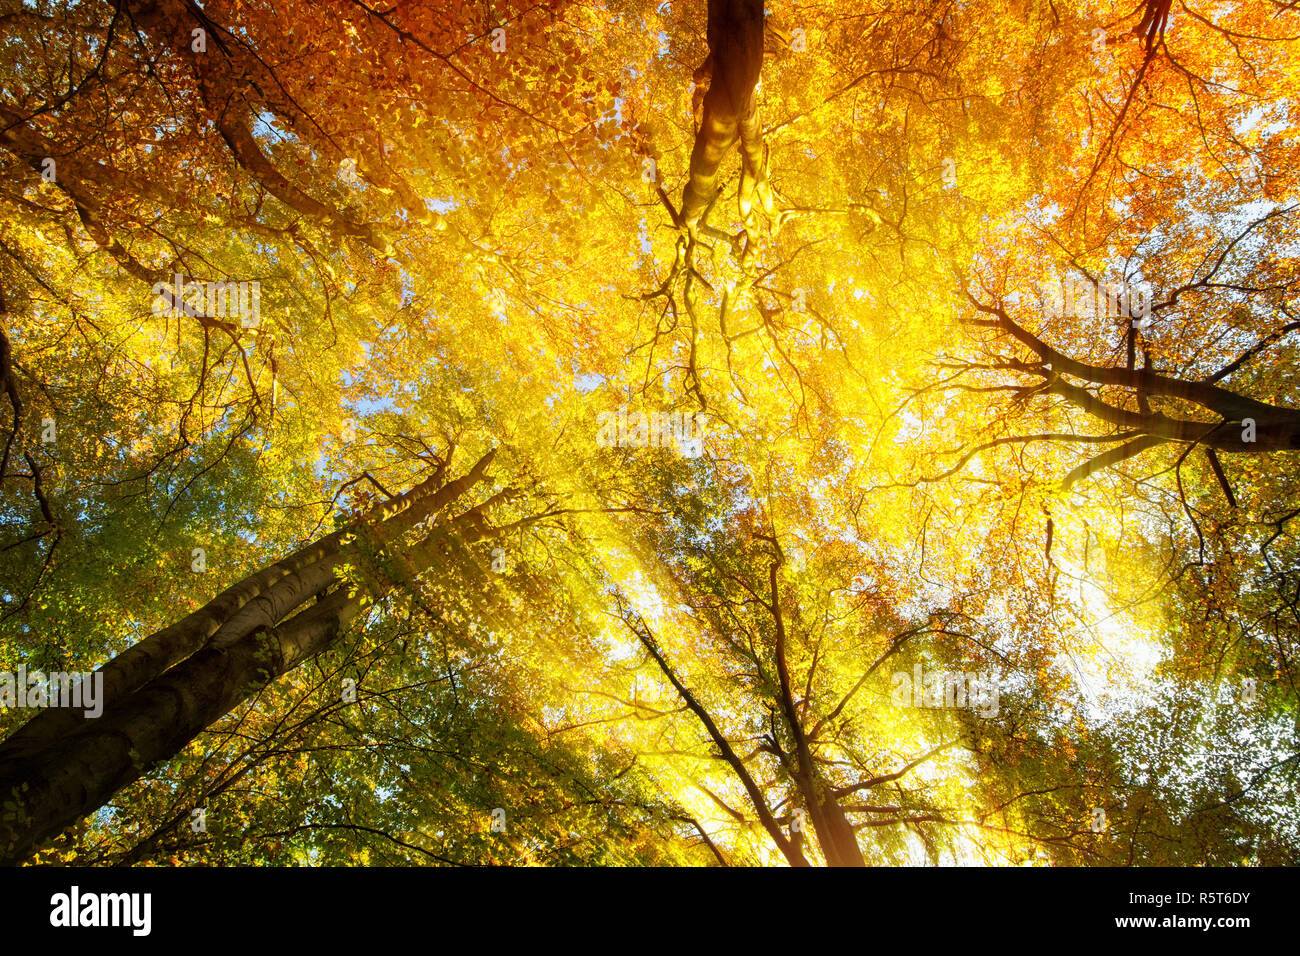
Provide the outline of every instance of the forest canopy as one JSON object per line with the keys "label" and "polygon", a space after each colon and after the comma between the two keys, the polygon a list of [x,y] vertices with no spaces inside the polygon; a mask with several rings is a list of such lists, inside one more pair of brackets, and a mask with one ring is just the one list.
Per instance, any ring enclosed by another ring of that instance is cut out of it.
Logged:
{"label": "forest canopy", "polygon": [[1299,863],[1300,447],[1300,8],[1280,0],[992,0],[836,3],[748,0],[318,0],[0,0],[0,863],[184,865],[1255,865]]}

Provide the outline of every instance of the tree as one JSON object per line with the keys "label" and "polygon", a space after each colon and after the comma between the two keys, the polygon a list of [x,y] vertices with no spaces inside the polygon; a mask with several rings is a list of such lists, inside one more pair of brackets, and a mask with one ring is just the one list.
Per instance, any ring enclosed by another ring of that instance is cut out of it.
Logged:
{"label": "tree", "polygon": [[[485,525],[484,512],[509,495],[504,491],[438,525],[409,547],[393,550],[405,533],[421,527],[484,480],[490,452],[459,478],[444,482],[446,463],[420,485],[373,508],[349,527],[340,529],[225,590],[198,611],[135,644],[101,669],[107,712],[93,720],[80,710],[49,710],[6,739],[0,754],[0,779],[4,780],[5,861],[12,863],[104,801],[159,760],[166,759],[239,702],[327,648],[359,613],[397,583],[493,532]],[[359,571],[351,582],[343,576],[349,564]]]}
{"label": "tree", "polygon": [[[0,711],[6,860],[95,863],[1233,863],[1295,859],[1300,837],[1277,804],[1295,765],[1297,611],[1295,323],[1296,11],[1270,5],[991,3],[811,8],[776,0],[410,4],[42,0],[0,14],[0,667],[103,673],[106,713]],[[920,675],[988,680],[998,706],[958,705]],[[474,466],[451,467],[451,449],[495,450]]]}

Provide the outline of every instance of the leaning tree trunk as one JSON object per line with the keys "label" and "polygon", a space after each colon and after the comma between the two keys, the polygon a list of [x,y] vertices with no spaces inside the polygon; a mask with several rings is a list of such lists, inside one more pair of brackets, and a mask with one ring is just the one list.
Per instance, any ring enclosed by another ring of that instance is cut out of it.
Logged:
{"label": "leaning tree trunk", "polygon": [[[1218,457],[1218,453],[1255,454],[1300,450],[1300,409],[1271,404],[1232,391],[1217,384],[1246,362],[1259,349],[1258,345],[1202,381],[1161,374],[1149,367],[1136,368],[1134,330],[1130,328],[1128,360],[1125,367],[1099,366],[1078,360],[1054,348],[1011,318],[1001,304],[986,305],[967,294],[973,306],[991,319],[964,318],[963,323],[1008,334],[1028,349],[1035,359],[1000,366],[1040,380],[1017,391],[1017,401],[1042,393],[1056,395],[1096,419],[1119,430],[1107,440],[1118,444],[1075,468],[1060,483],[1065,491],[1098,472],[1166,443],[1202,448],[1230,504],[1237,506],[1235,497]],[[1206,413],[1220,417],[1218,422],[1191,419],[1153,406],[1151,399],[1198,406]],[[1101,397],[1100,389],[1126,390],[1126,400],[1116,402]],[[1066,375],[1082,381],[1081,386],[1066,381]]]}
{"label": "leaning tree trunk", "polygon": [[[213,723],[284,674],[327,649],[362,609],[448,552],[490,534],[482,512],[508,493],[501,493],[451,519],[435,523],[432,532],[406,546],[402,536],[464,496],[483,479],[494,453],[489,452],[461,478],[443,484],[444,468],[408,492],[385,501],[348,526],[243,579],[182,620],[142,640],[101,668],[104,681],[102,715],[87,719],[79,709],[46,709],[0,744],[0,864],[15,865],[160,762],[169,759]],[[339,573],[345,563],[359,568],[361,581],[345,582]]]}

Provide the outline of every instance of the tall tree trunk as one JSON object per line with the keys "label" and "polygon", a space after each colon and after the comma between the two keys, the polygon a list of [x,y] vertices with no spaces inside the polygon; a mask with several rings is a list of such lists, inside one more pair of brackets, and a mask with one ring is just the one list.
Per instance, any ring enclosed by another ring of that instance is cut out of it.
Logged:
{"label": "tall tree trunk", "polygon": [[709,0],[707,33],[712,77],[704,99],[702,119],[690,159],[690,177],[683,192],[681,218],[684,225],[694,228],[715,197],[720,164],[735,143],[740,140],[744,181],[741,192],[742,218],[747,218],[753,192],[757,190],[765,206],[771,208],[770,191],[767,187],[756,92],[763,59],[764,17],[763,0]]}
{"label": "tall tree trunk", "polygon": [[685,686],[673,670],[644,620],[620,601],[619,606],[622,620],[642,644],[689,709],[700,721],[719,752],[740,781],[764,829],[791,866],[805,867],[809,865],[801,849],[799,835],[794,839],[787,837],[774,817],[757,783],[716,723],[691,690]]}
{"label": "tall tree trunk", "polygon": [[[104,666],[103,714],[89,719],[78,709],[47,709],[0,744],[0,865],[14,865],[159,763],[175,755],[207,727],[284,674],[328,648],[362,609],[414,574],[430,567],[451,547],[472,543],[491,533],[481,517],[484,509],[502,498],[500,494],[450,520],[436,522],[433,532],[409,547],[402,544],[404,534],[458,500],[482,480],[494,453],[488,452],[463,477],[443,484],[444,469],[414,488],[379,505],[345,529],[333,533],[231,586],[198,611],[142,640]],[[336,572],[345,562],[362,568],[360,584],[345,583]]]}
{"label": "tall tree trunk", "polygon": [[829,866],[864,866],[865,862],[849,820],[820,774],[794,699],[786,654],[786,631],[779,590],[778,571],[783,559],[779,556],[769,567],[770,606],[775,624],[775,654],[780,692],[780,707],[794,742],[794,756],[797,765],[793,776],[807,807],[814,831]]}
{"label": "tall tree trunk", "polygon": [[825,783],[817,777],[805,777],[799,781],[801,792],[809,807],[809,815],[819,843],[830,866],[866,866],[853,826]]}

